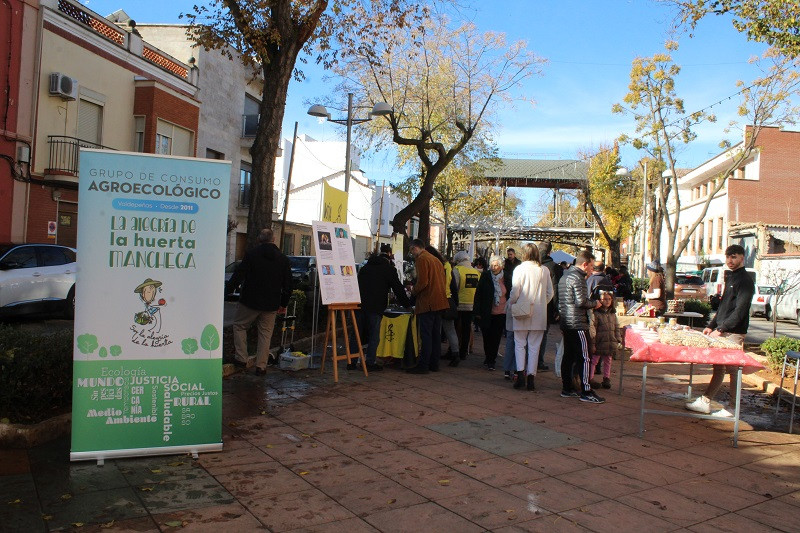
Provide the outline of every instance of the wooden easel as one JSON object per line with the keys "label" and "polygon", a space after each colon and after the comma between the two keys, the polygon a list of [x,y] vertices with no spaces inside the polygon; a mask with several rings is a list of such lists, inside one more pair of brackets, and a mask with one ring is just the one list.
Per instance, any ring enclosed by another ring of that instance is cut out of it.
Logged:
{"label": "wooden easel", "polygon": [[[353,358],[360,362],[366,377],[368,373],[359,332],[356,321],[355,310],[360,308],[360,304],[356,303],[351,303],[347,304],[330,304],[328,307],[328,316],[325,339],[320,367],[321,373],[324,373],[328,342],[332,336],[332,358],[334,378],[334,382],[338,384],[338,362],[344,360],[349,364]],[[345,343],[345,353],[340,355],[337,352],[337,342],[336,323],[337,313],[340,315]],[[354,353],[351,353],[346,318],[348,311],[355,332],[355,336],[358,350]]]}

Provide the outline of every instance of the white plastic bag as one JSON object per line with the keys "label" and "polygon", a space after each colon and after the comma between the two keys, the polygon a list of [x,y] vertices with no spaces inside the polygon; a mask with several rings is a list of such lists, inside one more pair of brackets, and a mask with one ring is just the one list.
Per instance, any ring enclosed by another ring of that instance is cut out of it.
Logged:
{"label": "white plastic bag", "polygon": [[561,365],[563,357],[564,349],[564,343],[563,338],[559,340],[556,346],[556,353],[554,363],[554,372],[557,378],[561,378]]}

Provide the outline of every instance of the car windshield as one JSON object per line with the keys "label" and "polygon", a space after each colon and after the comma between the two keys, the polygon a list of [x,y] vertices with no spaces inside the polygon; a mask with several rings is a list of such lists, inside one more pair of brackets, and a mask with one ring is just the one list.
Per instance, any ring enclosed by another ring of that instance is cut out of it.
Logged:
{"label": "car windshield", "polygon": [[704,285],[702,278],[692,275],[677,275],[676,278],[676,283],[683,285]]}
{"label": "car windshield", "polygon": [[775,294],[776,288],[777,287],[771,286],[760,286],[759,285],[758,290],[760,294],[771,295]]}
{"label": "car windshield", "polygon": [[294,269],[308,269],[309,265],[310,257],[305,257],[291,256],[289,257],[291,268]]}

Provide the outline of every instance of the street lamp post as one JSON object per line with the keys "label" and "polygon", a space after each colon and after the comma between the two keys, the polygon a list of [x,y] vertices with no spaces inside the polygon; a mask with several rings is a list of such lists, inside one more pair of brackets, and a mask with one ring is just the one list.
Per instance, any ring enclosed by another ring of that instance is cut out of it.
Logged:
{"label": "street lamp post", "polygon": [[352,125],[370,121],[373,116],[384,116],[392,113],[393,109],[390,105],[384,102],[379,102],[374,105],[368,117],[359,119],[353,117],[353,93],[348,93],[348,105],[346,118],[342,119],[332,119],[325,106],[318,104],[313,105],[309,108],[307,113],[312,116],[326,118],[328,121],[343,125],[347,127],[346,140],[345,169],[345,193],[349,192],[349,183],[351,175],[351,149]]}

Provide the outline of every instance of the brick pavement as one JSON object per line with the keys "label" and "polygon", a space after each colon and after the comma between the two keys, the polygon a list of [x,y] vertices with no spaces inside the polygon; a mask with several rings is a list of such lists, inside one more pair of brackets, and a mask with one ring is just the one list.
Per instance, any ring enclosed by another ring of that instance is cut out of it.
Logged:
{"label": "brick pavement", "polygon": [[[535,392],[513,390],[500,371],[490,372],[481,367],[482,354],[473,354],[461,365],[419,377],[390,368],[365,378],[362,373],[342,371],[339,385],[316,371],[287,373],[271,369],[265,379],[239,373],[224,381],[224,452],[203,454],[196,462],[184,455],[107,461],[104,467],[68,463],[68,442],[65,438],[31,450],[0,450],[0,531],[78,530],[83,531],[315,531],[356,533],[363,531],[697,531],[800,531],[800,436],[785,434],[785,416],[772,428],[772,401],[753,389],[745,391],[739,448],[731,447],[731,423],[652,415],[647,417],[645,438],[638,438],[639,378],[626,376],[624,395],[601,390],[608,402],[599,406],[559,397],[560,383],[551,371],[537,375]],[[687,378],[685,366],[652,364],[648,370],[652,391],[661,408],[680,410]],[[695,381],[708,381],[709,372],[695,372]],[[630,362],[625,369],[634,375],[642,367]]]}

